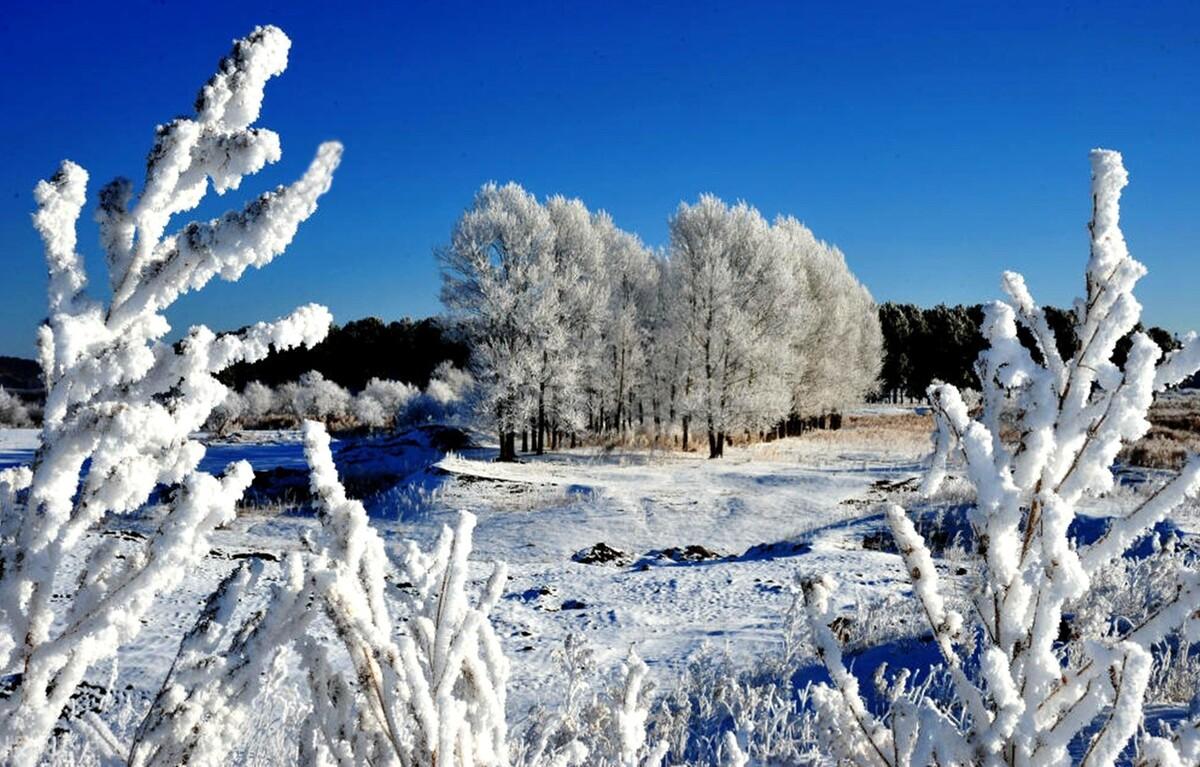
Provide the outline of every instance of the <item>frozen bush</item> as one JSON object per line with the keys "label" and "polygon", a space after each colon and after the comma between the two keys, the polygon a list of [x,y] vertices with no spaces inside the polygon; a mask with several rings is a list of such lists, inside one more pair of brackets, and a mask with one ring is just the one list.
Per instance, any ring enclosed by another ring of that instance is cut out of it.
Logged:
{"label": "frozen bush", "polygon": [[454,367],[449,362],[439,365],[425,390],[410,400],[398,418],[398,426],[413,426],[426,423],[459,424],[469,420],[475,408],[475,382],[470,373]]}
{"label": "frozen bush", "polygon": [[[1117,342],[1136,327],[1141,309],[1132,290],[1146,269],[1130,256],[1118,224],[1119,196],[1128,179],[1119,153],[1096,149],[1092,154],[1091,256],[1086,271],[1086,296],[1075,304],[1077,344],[1070,359],[1063,359],[1044,314],[1018,274],[1006,273],[1002,282],[1009,300],[986,307],[983,328],[989,344],[976,365],[982,385],[982,413],[973,419],[955,387],[935,384],[928,393],[936,415],[935,453],[924,490],[937,491],[953,456],[961,457],[977,498],[968,518],[978,545],[979,583],[969,598],[972,609],[965,616],[946,602],[929,548],[903,509],[891,505],[886,514],[916,597],[926,616],[955,693],[951,704],[897,698],[884,718],[868,711],[854,676],[847,671],[830,625],[837,615],[829,600],[835,586],[829,578],[806,585],[806,596],[813,636],[834,684],[814,691],[825,747],[843,761],[858,764],[1069,764],[1068,745],[1080,737],[1086,742],[1084,765],[1113,765],[1143,725],[1143,704],[1152,669],[1151,647],[1178,631],[1187,643],[1200,637],[1200,572],[1180,567],[1166,596],[1137,624],[1118,621],[1105,600],[1088,600],[1094,577],[1182,502],[1200,491],[1200,461],[1195,458],[1175,477],[1111,523],[1096,541],[1077,548],[1067,534],[1082,499],[1112,490],[1112,464],[1121,447],[1143,436],[1149,427],[1146,415],[1156,392],[1180,382],[1200,366],[1200,345],[1194,336],[1160,363],[1161,349],[1145,335],[1136,332],[1123,369],[1112,361]],[[1200,747],[1199,720],[1192,719],[1169,738],[1144,736],[1140,742],[1142,764],[1195,764]],[[1075,615],[1075,622],[1098,627],[1087,636],[1062,636],[1064,616],[1077,606],[1089,606],[1092,615]],[[1018,339],[1018,324],[1033,336],[1039,360]],[[1015,441],[1004,438],[1000,416],[1013,413]]]}
{"label": "frozen bush", "polygon": [[529,724],[513,744],[514,763],[523,767],[564,767],[584,764],[596,767],[660,767],[671,745],[663,738],[649,739],[652,687],[646,680],[648,668],[632,648],[621,670],[620,678],[612,689],[600,694],[592,690],[591,678],[595,670],[590,649],[576,636],[570,634],[556,655],[563,667],[566,685],[562,710],[553,716],[540,706],[530,713]]}
{"label": "frozen bush", "polygon": [[[324,429],[311,421],[305,425],[305,445],[322,534],[308,563],[310,581],[336,639],[331,643],[307,637],[299,645],[309,679],[313,706],[300,752],[319,759],[353,763],[498,765],[508,763],[505,702],[508,665],[487,615],[500,597],[507,569],[498,563],[478,599],[473,602],[467,591],[468,565],[474,517],[464,511],[456,529],[444,528],[436,547],[427,554],[409,542],[400,566],[402,580],[412,584],[395,613],[385,599],[389,566],[382,541],[370,525],[360,502],[347,498],[337,476]],[[349,663],[349,671],[333,658],[340,655]]]}
{"label": "frozen bush", "polygon": [[21,398],[8,392],[0,386],[0,426],[5,426],[19,428],[28,428],[35,424],[29,408]]}
{"label": "frozen bush", "polygon": [[226,435],[242,425],[247,416],[247,407],[244,398],[236,392],[230,391],[222,402],[214,408],[205,425],[207,429],[220,435]]}
{"label": "frozen bush", "polygon": [[302,375],[293,387],[287,388],[288,399],[292,413],[298,418],[317,420],[326,423],[344,418],[348,415],[351,404],[351,396],[347,390],[336,383],[327,379],[319,371],[311,371]]}
{"label": "frozen bush", "polygon": [[353,415],[360,425],[375,428],[389,427],[395,423],[397,416],[409,402],[418,395],[418,390],[409,383],[372,378],[363,390],[354,399],[352,407]]}
{"label": "frozen bush", "polygon": [[274,390],[258,381],[253,381],[246,385],[241,394],[243,402],[243,412],[245,417],[260,421],[276,413],[278,401]]}
{"label": "frozen bush", "polygon": [[[261,360],[270,350],[313,344],[325,337],[331,318],[323,307],[309,305],[274,323],[258,323],[239,333],[219,337],[203,326],[193,327],[178,344],[165,341],[171,329],[162,313],[182,295],[201,288],[216,276],[234,282],[249,267],[263,267],[284,250],[330,184],[342,150],[337,143],[324,144],[298,182],[258,196],[242,210],[167,232],[173,217],[196,207],[211,187],[220,194],[238,188],[243,177],[280,158],[279,135],[250,125],[257,119],[266,81],[285,70],[290,41],[279,29],[267,26],[239,41],[195,100],[196,114],[158,127],[140,196],[127,179],[117,179],[100,190],[97,218],[108,268],[110,300],[89,297],[83,261],[76,251],[76,223],[84,205],[87,172],[69,161],[34,190],[38,208],[33,221],[43,239],[49,272],[48,320],[39,330],[39,352],[47,393],[40,445],[30,466],[0,471],[0,673],[12,680],[13,691],[0,702],[0,764],[29,766],[39,760],[58,717],[89,669],[136,636],[159,594],[173,587],[208,549],[211,532],[229,520],[253,473],[245,462],[230,465],[220,478],[197,470],[205,448],[190,438],[227,394],[214,374],[236,362]],[[139,512],[157,488],[159,501],[143,512],[152,534],[134,546],[92,534],[115,516]],[[68,557],[84,563],[78,580],[70,584],[61,576]]]}

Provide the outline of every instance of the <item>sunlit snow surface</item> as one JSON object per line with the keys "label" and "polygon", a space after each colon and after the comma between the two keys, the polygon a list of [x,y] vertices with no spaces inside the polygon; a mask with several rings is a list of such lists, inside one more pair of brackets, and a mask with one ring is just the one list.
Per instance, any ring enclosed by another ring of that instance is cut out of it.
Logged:
{"label": "sunlit snow surface", "polygon": [[[796,576],[831,572],[841,583],[837,599],[852,611],[911,590],[896,555],[862,548],[863,533],[879,529],[877,481],[894,482],[918,476],[927,447],[925,442],[852,444],[832,450],[829,443],[804,437],[731,450],[720,462],[676,452],[573,450],[503,465],[492,462],[493,451],[482,449],[445,457],[436,469],[423,475],[421,493],[386,492],[367,504],[378,512],[375,523],[391,548],[410,537],[426,547],[461,508],[477,514],[473,575],[480,587],[495,559],[509,562],[509,585],[493,616],[513,670],[509,696],[510,719],[519,719],[535,700],[554,706],[563,693],[554,653],[569,633],[580,635],[595,651],[599,670],[615,671],[632,645],[648,663],[657,684],[667,686],[696,652],[713,647],[745,663],[778,647]],[[215,536],[216,547],[178,591],[162,598],[134,645],[121,651],[118,686],[132,685],[135,697],[156,691],[185,631],[211,588],[244,556],[266,556],[269,573],[280,554],[298,547],[301,533],[315,521],[303,512],[248,511]],[[232,460],[247,459],[258,470],[304,467],[297,432],[265,432],[211,443],[202,468],[216,472]],[[38,441],[35,430],[0,430],[0,468],[30,460]],[[630,565],[576,564],[571,555],[600,542],[631,555]],[[702,546],[726,558],[690,564],[654,557],[654,551],[691,545]],[[106,665],[91,672],[97,683],[106,684],[113,669]],[[392,497],[406,499],[400,508],[388,508]]]}
{"label": "sunlit snow surface", "polygon": [[[615,669],[633,644],[662,683],[705,643],[747,658],[777,644],[795,573],[834,571],[845,583],[845,602],[907,587],[895,556],[860,549],[858,541],[844,541],[839,523],[872,510],[841,502],[865,495],[875,480],[914,476],[918,453],[900,458],[860,451],[821,457],[802,440],[790,440],[734,450],[721,462],[678,453],[569,451],[509,466],[492,463],[487,449],[445,459],[442,473],[419,505],[383,514],[375,522],[391,547],[410,536],[426,547],[461,508],[478,514],[473,574],[483,582],[492,560],[507,560],[512,578],[494,616],[513,669],[509,706],[518,717],[534,699],[553,701],[560,695],[553,653],[568,633],[580,634],[596,650],[599,669]],[[301,531],[315,523],[303,513],[247,513],[216,535],[216,548],[179,591],[163,598],[133,647],[122,651],[119,682],[148,692],[157,688],[181,637],[207,593],[241,556],[263,554],[273,557],[297,547]],[[256,470],[303,466],[302,450],[295,432],[274,432],[211,444],[202,468],[216,472],[232,460],[248,459]],[[0,467],[29,461],[37,444],[36,430],[0,430]],[[577,564],[571,555],[600,541],[630,554],[634,563],[625,566]],[[697,544],[734,559],[685,564],[652,558],[651,551]],[[794,547],[737,559],[753,546],[804,539],[812,549],[801,556],[787,555]],[[94,673],[107,679],[108,667]]]}

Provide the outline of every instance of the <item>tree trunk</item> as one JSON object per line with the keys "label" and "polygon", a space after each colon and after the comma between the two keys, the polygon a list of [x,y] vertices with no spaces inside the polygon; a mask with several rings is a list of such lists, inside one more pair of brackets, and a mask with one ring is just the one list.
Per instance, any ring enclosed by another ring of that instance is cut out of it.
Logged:
{"label": "tree trunk", "polygon": [[545,417],[545,384],[542,384],[539,391],[537,425],[535,437],[535,450],[537,455],[544,455],[544,439],[546,426]]}
{"label": "tree trunk", "polygon": [[500,450],[498,460],[504,462],[512,462],[516,460],[515,447],[515,432],[499,432]]}
{"label": "tree trunk", "polygon": [[722,457],[725,441],[725,435],[710,430],[708,433],[710,452],[709,458],[714,459]]}
{"label": "tree trunk", "polygon": [[688,450],[689,432],[689,416],[684,416],[682,420],[682,450],[686,452]]}

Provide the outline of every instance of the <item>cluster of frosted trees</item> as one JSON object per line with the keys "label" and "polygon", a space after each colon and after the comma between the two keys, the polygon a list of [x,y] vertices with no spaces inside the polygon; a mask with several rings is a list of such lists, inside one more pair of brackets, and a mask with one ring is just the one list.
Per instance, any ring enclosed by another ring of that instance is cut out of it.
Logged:
{"label": "cluster of frosted trees", "polygon": [[790,416],[822,415],[857,400],[874,388],[880,367],[882,341],[875,306],[869,293],[851,274],[840,251],[820,241],[796,219],[781,216],[773,224],[747,203],[731,206],[710,195],[680,206],[670,221],[670,243],[665,253],[652,252],[636,236],[618,229],[606,212],[590,212],[581,201],[555,196],[542,203],[517,184],[483,186],[438,255],[443,274],[443,303],[465,323],[481,388],[481,409],[499,434],[502,460],[514,458],[519,434],[538,452],[564,438],[589,433],[617,437],[678,438],[686,449],[693,434],[707,436],[710,457],[720,456],[727,441],[774,431]]}
{"label": "cluster of frosted trees", "polygon": [[273,388],[256,381],[247,384],[241,392],[231,392],[209,417],[206,427],[218,433],[225,433],[238,428],[256,428],[285,425],[293,426],[304,420],[312,420],[343,428],[365,427],[371,429],[387,429],[430,422],[455,422],[468,415],[474,386],[470,374],[444,362],[435,370],[425,391],[405,382],[373,378],[358,393],[353,393],[316,371],[305,373],[297,380]]}

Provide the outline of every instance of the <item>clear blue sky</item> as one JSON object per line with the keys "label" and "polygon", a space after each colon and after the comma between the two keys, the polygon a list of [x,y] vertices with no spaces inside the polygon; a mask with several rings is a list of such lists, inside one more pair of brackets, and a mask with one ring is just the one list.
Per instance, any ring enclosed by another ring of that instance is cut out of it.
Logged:
{"label": "clear blue sky", "polygon": [[[974,302],[996,297],[1001,269],[1023,270],[1041,302],[1063,304],[1077,294],[1086,253],[1088,150],[1097,145],[1123,150],[1132,177],[1123,220],[1133,250],[1152,270],[1140,289],[1149,322],[1180,330],[1198,326],[1200,215],[1200,5],[1073,4],[1060,9],[1010,3],[630,4],[554,2],[356,4],[352,3],[124,3],[10,3],[0,17],[0,148],[0,354],[32,355],[34,330],[44,310],[42,250],[29,222],[33,185],[68,157],[91,171],[90,193],[116,174],[140,180],[154,125],[190,111],[193,97],[231,41],[262,22],[280,25],[293,39],[290,69],[269,86],[261,124],[282,134],[285,159],[202,212],[209,216],[300,173],[320,139],[341,139],[347,151],[331,192],[282,259],[235,285],[221,283],[183,301],[170,315],[178,331],[195,321],[226,328],[281,314],[306,301],[323,301],[338,318],[422,316],[439,311],[432,248],[446,241],[454,220],[483,181],[516,179],[538,195],[577,195],[656,246],[665,242],[667,217],[679,202],[705,192],[748,200],[768,215],[791,212],[840,247],[879,301]],[[83,250],[102,285],[102,262],[89,214],[80,233]]]}

